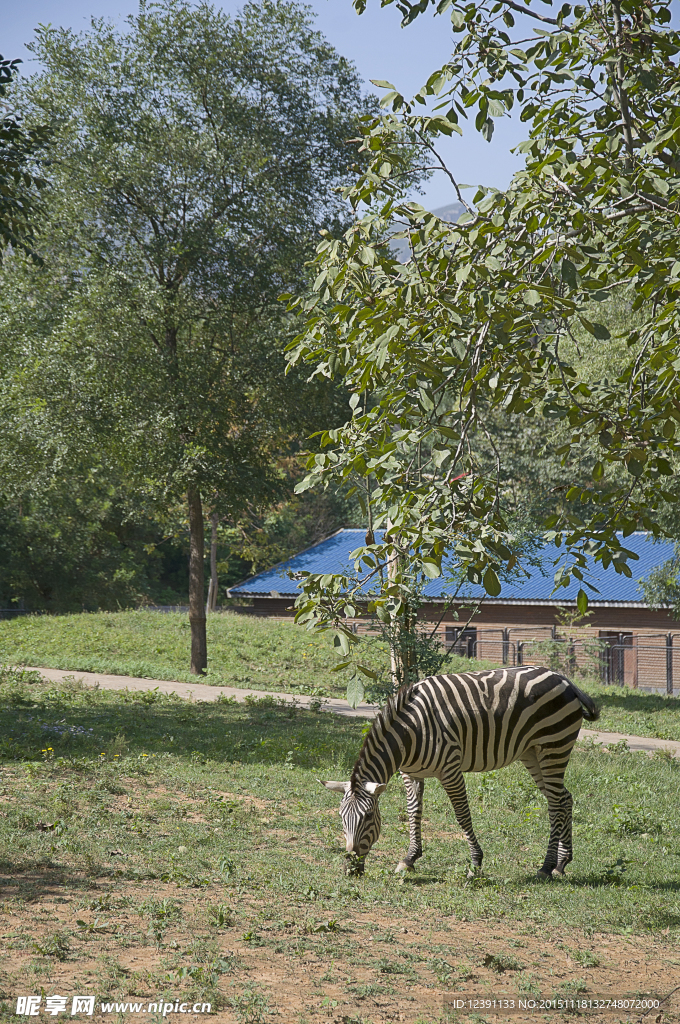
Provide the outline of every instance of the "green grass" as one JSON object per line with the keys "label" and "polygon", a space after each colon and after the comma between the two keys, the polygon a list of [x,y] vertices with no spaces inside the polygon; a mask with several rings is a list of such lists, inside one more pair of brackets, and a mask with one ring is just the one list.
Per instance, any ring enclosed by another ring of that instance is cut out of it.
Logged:
{"label": "green grass", "polygon": [[[189,645],[189,627],[187,615],[132,612],[54,616],[31,616],[0,623],[0,662],[195,682],[187,669]],[[204,682],[270,691],[344,697],[346,682],[344,674],[330,671],[338,662],[329,634],[315,635],[290,623],[233,614],[219,614],[208,618],[209,671]],[[597,700],[603,714],[595,729],[680,741],[680,700],[611,686],[606,687],[592,681],[580,682]],[[373,643],[364,660],[387,677],[387,653]],[[451,657],[446,664],[452,671],[488,667],[489,663]]]}
{"label": "green grass", "polygon": [[[194,704],[157,693],[98,692],[70,685],[45,685],[26,674],[5,672],[0,692],[2,787],[0,798],[0,874],[5,885],[25,872],[58,871],[64,886],[90,876],[142,882],[155,880],[260,899],[266,907],[288,899],[306,906],[316,922],[333,922],[359,910],[415,915],[433,911],[464,921],[495,919],[528,923],[533,927],[574,927],[586,932],[656,932],[680,927],[680,821],[676,812],[680,764],[666,757],[576,748],[566,780],[575,797],[575,860],[564,883],[540,884],[533,878],[547,844],[547,813],[544,801],[521,765],[467,778],[476,831],[485,851],[486,878],[468,882],[465,871],[469,856],[444,792],[435,781],[427,782],[425,804],[425,854],[416,874],[401,880],[392,873],[408,842],[402,783],[393,779],[382,802],[384,830],[362,880],[343,876],[344,850],[335,795],[320,789],[318,777],[347,778],[361,742],[362,722],[280,706],[274,697],[244,705],[225,700]],[[153,919],[162,933],[172,916],[169,908]],[[333,941],[334,925],[328,925],[326,939]]]}
{"label": "green grass", "polygon": [[577,680],[578,684],[594,698],[600,709],[601,715],[599,720],[594,724],[584,723],[590,729],[625,733],[674,741],[680,741],[680,698],[648,694],[625,687],[606,686],[591,680],[584,682]]}
{"label": "green grass", "polygon": [[[187,614],[128,611],[116,613],[88,613],[58,616],[28,616],[0,622],[0,663],[36,666],[192,682],[197,678],[189,673],[190,632]],[[346,674],[331,671],[339,662],[330,634],[312,634],[291,622],[256,618],[245,615],[225,613],[208,616],[207,629],[209,667],[204,683],[273,691],[325,696],[345,696]],[[387,651],[373,640],[361,659],[387,679],[389,666]],[[453,656],[446,663],[454,670],[470,666],[467,659]]]}
{"label": "green grass", "polygon": [[[90,613],[59,616],[28,616],[0,623],[0,662],[182,681],[197,681],[189,672],[190,632],[187,614],[126,611],[117,613]],[[345,682],[329,670],[338,662],[330,637],[317,637],[287,623],[231,614],[217,614],[209,617],[207,626],[209,669],[204,681],[210,684],[279,691],[314,693],[318,687],[326,694],[344,695]]]}

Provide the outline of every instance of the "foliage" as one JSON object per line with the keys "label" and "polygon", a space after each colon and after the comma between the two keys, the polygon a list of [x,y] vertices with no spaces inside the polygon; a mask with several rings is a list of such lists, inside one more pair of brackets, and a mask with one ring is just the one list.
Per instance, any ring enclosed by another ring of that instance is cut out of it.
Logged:
{"label": "foliage", "polygon": [[[278,380],[281,321],[275,297],[286,282],[301,281],[302,263],[316,226],[340,222],[341,206],[333,191],[355,158],[342,141],[352,127],[353,110],[362,106],[353,69],[309,29],[303,9],[280,4],[251,5],[234,21],[205,4],[196,10],[176,0],[129,19],[129,32],[120,35],[101,21],[80,37],[60,28],[41,31],[34,50],[47,69],[28,83],[20,97],[29,117],[45,113],[59,121],[58,158],[50,169],[50,222],[40,236],[44,255],[50,259],[50,278],[17,266],[16,293],[39,288],[42,323],[20,321],[9,324],[26,344],[21,367],[35,389],[43,376],[57,410],[103,448],[112,428],[118,431],[117,461],[179,497],[192,482],[208,495],[218,492],[227,512],[272,486],[269,453],[287,400],[286,428],[290,429],[291,404]],[[57,322],[44,321],[57,298]],[[322,404],[326,388],[310,393]]]}
{"label": "foliage", "polygon": [[186,545],[180,509],[168,509],[166,513],[150,504],[144,507],[128,487],[105,480],[96,472],[83,480],[74,474],[64,479],[55,478],[17,498],[11,495],[0,501],[0,606],[55,612],[110,610],[150,603],[185,603],[187,587]]}
{"label": "foliage", "polygon": [[[637,528],[660,533],[659,510],[676,500],[674,474],[678,413],[677,337],[680,264],[677,260],[680,97],[677,63],[680,35],[670,25],[669,1],[610,0],[574,6],[525,4],[515,27],[516,4],[492,0],[472,4],[455,1],[437,6],[437,16],[448,16],[457,39],[451,56],[410,102],[385,82],[384,117],[364,120],[361,133],[372,164],[347,193],[358,215],[348,233],[324,238],[317,251],[315,295],[291,300],[304,317],[304,331],[289,349],[292,364],[311,363],[317,375],[340,379],[350,391],[351,420],[320,437],[324,452],[310,459],[305,487],[358,479],[371,529],[386,527],[384,542],[357,548],[354,578],[308,576],[297,618],[341,631],[343,614],[363,593],[388,616],[399,617],[418,578],[438,576],[449,555],[464,576],[497,596],[501,570],[513,567],[518,557],[503,477],[503,456],[521,431],[507,424],[531,423],[537,449],[564,463],[565,493],[533,509],[546,538],[557,545],[556,587],[580,579],[579,611],[587,610],[587,556],[631,576],[625,536]],[[437,135],[461,131],[460,122],[473,115],[476,129],[490,139],[494,121],[514,110],[530,129],[520,148],[526,162],[506,192],[478,188],[470,204],[436,150]],[[404,125],[414,135],[428,164],[439,164],[468,213],[454,225],[399,197],[392,179]],[[600,311],[613,295],[618,308],[632,311],[615,325],[615,338]],[[410,243],[411,260],[401,265],[388,244],[395,230]],[[399,5],[406,25],[430,7],[424,2]],[[606,357],[584,364],[578,353],[596,345]],[[433,101],[436,109],[419,112],[419,104]],[[608,365],[607,348],[614,345],[615,359]],[[528,40],[532,18],[539,26]]]}
{"label": "foliage", "polygon": [[647,579],[641,584],[646,602],[652,607],[667,607],[671,617],[677,618],[680,613],[680,547],[676,542],[676,550],[672,557],[651,571]]}
{"label": "foliage", "polygon": [[301,6],[269,0],[230,18],[209,5],[167,0],[130,16],[125,33],[95,19],[87,34],[49,27],[40,29],[34,49],[44,69],[21,87],[16,96],[29,125],[48,118],[56,132],[39,247],[47,266],[44,272],[17,257],[6,268],[0,317],[6,353],[0,409],[7,412],[7,439],[1,462],[13,466],[12,487],[18,493],[54,466],[61,476],[80,464],[103,463],[106,475],[121,474],[144,501],[185,502],[191,527],[189,598],[192,609],[192,667],[198,673],[205,667],[203,568],[203,506],[234,518],[280,498],[286,491],[277,458],[296,453],[300,434],[335,417],[335,389],[324,382],[305,383],[301,372],[285,378],[282,350],[291,328],[278,296],[282,289],[306,287],[305,261],[319,228],[339,230],[346,221],[346,207],[335,188],[348,182],[357,147],[347,145],[357,114],[371,110],[373,101],[362,99],[356,71],[310,28],[310,13]]}
{"label": "foliage", "polygon": [[220,560],[218,566],[221,582],[228,587],[250,575],[277,564],[310,547],[344,527],[349,527],[361,522],[361,511],[356,501],[341,490],[329,489],[323,492],[308,491],[298,495],[293,493],[294,486],[305,475],[299,458],[280,459],[279,464],[287,494],[283,500],[263,509],[250,506],[243,515],[234,520],[224,522],[219,529]]}
{"label": "foliage", "polygon": [[43,155],[51,136],[51,130],[46,124],[25,129],[17,115],[7,109],[6,98],[9,85],[18,73],[19,60],[4,60],[0,54],[0,108],[5,108],[0,120],[0,261],[4,250],[9,247],[22,250],[30,255],[37,262],[41,261],[33,249],[34,237],[32,221],[35,215],[41,189],[45,182],[36,171],[36,159]]}

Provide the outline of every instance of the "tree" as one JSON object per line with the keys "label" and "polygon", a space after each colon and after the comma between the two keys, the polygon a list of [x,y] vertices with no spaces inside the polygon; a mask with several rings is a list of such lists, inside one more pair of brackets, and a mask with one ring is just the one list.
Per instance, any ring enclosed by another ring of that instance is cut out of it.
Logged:
{"label": "tree", "polygon": [[40,125],[30,129],[25,129],[15,114],[6,108],[4,101],[10,84],[17,74],[20,60],[4,60],[0,54],[0,107],[5,107],[4,115],[0,119],[0,258],[7,247],[22,249],[37,259],[32,247],[33,241],[31,216],[38,202],[39,192],[45,181],[36,173],[35,161],[45,148],[51,133],[48,125]]}
{"label": "tree", "polygon": [[[316,295],[292,303],[305,316],[304,330],[289,350],[292,363],[312,362],[318,374],[341,379],[351,391],[352,419],[321,437],[327,453],[314,459],[305,486],[357,477],[376,480],[370,492],[374,524],[387,527],[383,543],[357,549],[354,576],[306,577],[298,618],[337,629],[340,649],[348,650],[353,638],[341,623],[359,595],[368,593],[379,615],[399,617],[417,578],[439,575],[447,561],[493,596],[500,591],[499,572],[513,568],[517,557],[503,492],[501,452],[490,427],[526,420],[554,441],[553,423],[563,424],[562,439],[551,455],[578,467],[564,498],[542,512],[540,526],[557,547],[556,587],[580,579],[579,611],[586,612],[589,557],[630,576],[632,554],[618,538],[640,528],[659,533],[659,507],[678,499],[674,475],[680,406],[677,360],[680,272],[677,256],[680,164],[680,35],[670,25],[670,0],[591,0],[578,6],[485,0],[473,4],[453,0],[437,6],[459,37],[449,61],[434,72],[411,103],[385,82],[384,115],[362,129],[371,164],[347,193],[358,215],[349,232],[324,240],[318,248]],[[460,122],[474,114],[476,129],[490,140],[495,121],[515,108],[530,130],[520,149],[527,161],[506,192],[479,188],[468,205],[455,175],[437,153],[437,135],[461,132]],[[468,213],[453,226],[395,195],[393,180],[404,125],[414,135],[428,164],[440,167]],[[580,372],[578,336],[613,344],[598,309],[614,294],[629,302],[635,321],[621,324],[615,340],[622,364],[595,375]],[[411,260],[400,265],[388,245],[396,226],[410,244]],[[407,25],[431,6],[405,0],[397,5]],[[418,104],[438,95],[438,108],[419,114]],[[480,456],[480,438],[493,458]]]}
{"label": "tree", "polygon": [[285,379],[282,349],[290,334],[289,319],[278,299],[281,290],[304,287],[305,264],[319,230],[340,229],[347,208],[335,189],[346,182],[357,151],[345,141],[356,133],[356,115],[370,111],[353,68],[310,28],[307,8],[274,0],[248,5],[233,20],[205,3],[168,0],[131,17],[123,35],[100,20],[85,35],[51,27],[40,31],[34,49],[45,69],[24,86],[19,97],[28,124],[47,118],[58,126],[46,205],[50,215],[37,240],[48,270],[39,272],[17,259],[9,272],[13,292],[27,301],[4,309],[14,346],[16,390],[47,410],[71,449],[94,448],[143,492],[172,501],[184,494],[191,536],[189,593],[193,672],[201,673],[207,665],[203,568],[205,511],[234,517],[247,505],[265,502],[281,490],[275,455],[321,415],[332,418],[333,390],[321,382],[306,387],[299,372]]}

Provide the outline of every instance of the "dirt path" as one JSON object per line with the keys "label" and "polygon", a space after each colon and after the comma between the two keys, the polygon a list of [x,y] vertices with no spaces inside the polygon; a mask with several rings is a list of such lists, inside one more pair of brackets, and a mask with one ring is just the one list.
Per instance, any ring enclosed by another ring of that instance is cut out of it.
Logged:
{"label": "dirt path", "polygon": [[[272,697],[307,708],[315,701],[318,706],[318,698],[223,686],[214,686],[198,683],[185,683],[162,680],[85,672],[79,672],[37,667],[28,670],[39,672],[45,678],[58,682],[68,677],[80,680],[86,685],[108,690],[128,689],[138,691],[158,690],[165,693],[174,693],[186,699],[200,701],[214,701],[223,695],[243,702],[247,696],[259,698]],[[626,741],[630,750],[652,753],[658,750],[667,750],[674,756],[680,756],[680,742],[611,732],[581,729],[580,739],[591,739],[596,743],[604,745]],[[342,698],[325,698],[322,702],[321,710],[352,717],[372,718],[378,709],[378,705],[360,704],[355,710]]]}

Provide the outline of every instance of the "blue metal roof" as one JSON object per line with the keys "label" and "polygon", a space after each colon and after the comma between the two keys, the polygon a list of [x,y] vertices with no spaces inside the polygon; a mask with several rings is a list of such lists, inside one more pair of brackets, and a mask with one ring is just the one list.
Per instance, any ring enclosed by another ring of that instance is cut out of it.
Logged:
{"label": "blue metal roof", "polygon": [[[299,554],[230,588],[230,595],[236,597],[298,597],[298,584],[288,576],[288,572],[337,573],[352,567],[348,554],[364,542],[364,529],[344,529]],[[594,564],[590,580],[599,592],[588,591],[591,605],[645,605],[639,581],[647,578],[651,571],[673,555],[675,545],[670,541],[653,542],[647,533],[635,533],[626,538],[618,536],[624,546],[638,554],[639,560],[630,562],[632,578],[617,574],[611,565],[606,571],[598,564]],[[538,559],[539,565],[524,564],[527,574],[502,583],[501,594],[496,598],[485,597],[485,603],[502,603],[557,604],[574,603],[580,585],[577,581],[553,594],[554,561],[561,549],[547,547]],[[455,593],[457,584],[445,573],[437,579],[427,581],[423,589],[423,598],[442,602]],[[458,600],[478,599],[484,595],[483,587],[465,584],[458,594]]]}

